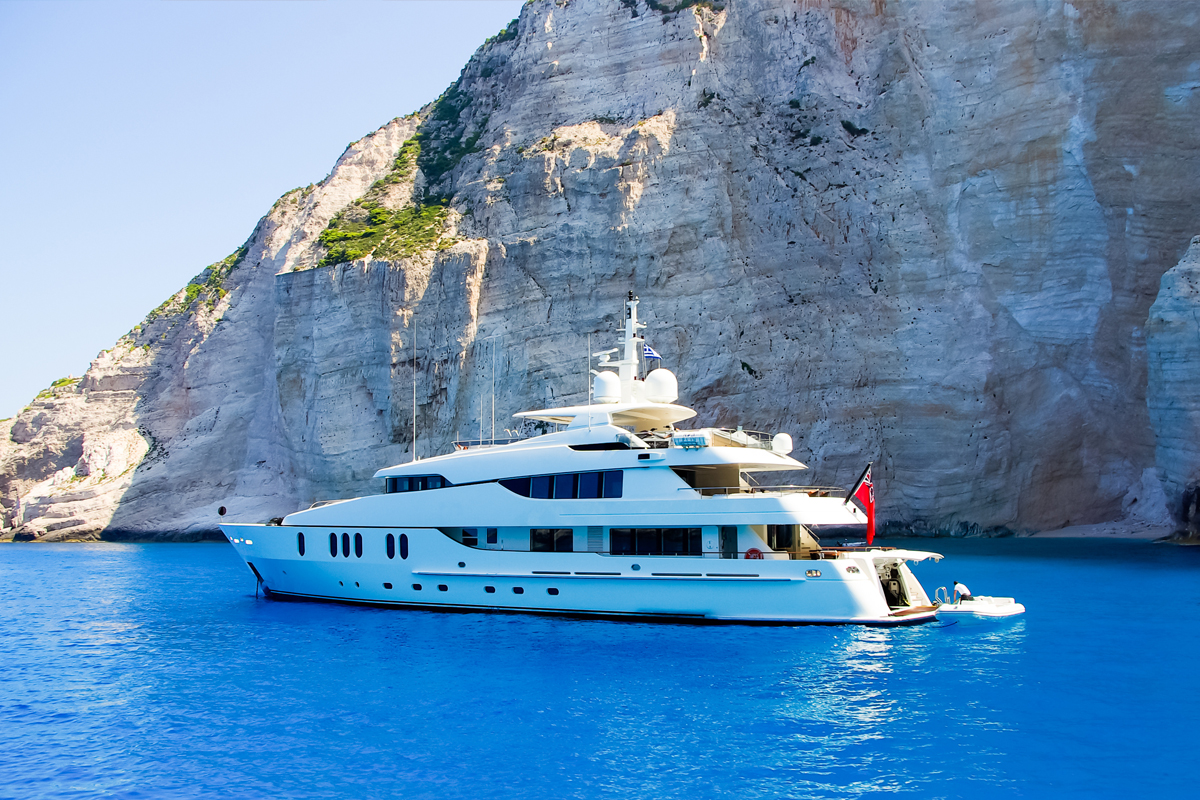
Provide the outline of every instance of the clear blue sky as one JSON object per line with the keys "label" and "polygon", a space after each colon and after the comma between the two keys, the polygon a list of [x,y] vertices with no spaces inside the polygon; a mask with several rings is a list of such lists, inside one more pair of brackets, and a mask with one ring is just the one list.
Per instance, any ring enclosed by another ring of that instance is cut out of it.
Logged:
{"label": "clear blue sky", "polygon": [[0,276],[0,419],[14,415],[55,378],[83,374],[91,360],[203,268],[236,250],[281,193],[323,179],[348,143],[436,98],[452,82],[475,49],[519,14],[522,0],[410,0],[386,2],[12,2],[0,2]]}

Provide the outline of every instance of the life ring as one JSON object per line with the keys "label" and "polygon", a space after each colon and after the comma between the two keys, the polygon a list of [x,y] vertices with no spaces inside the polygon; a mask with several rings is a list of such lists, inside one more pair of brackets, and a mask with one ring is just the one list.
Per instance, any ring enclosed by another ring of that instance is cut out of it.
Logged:
{"label": "life ring", "polygon": [[751,548],[746,551],[745,556],[746,559],[755,559],[762,560],[764,556],[762,551],[756,548]]}

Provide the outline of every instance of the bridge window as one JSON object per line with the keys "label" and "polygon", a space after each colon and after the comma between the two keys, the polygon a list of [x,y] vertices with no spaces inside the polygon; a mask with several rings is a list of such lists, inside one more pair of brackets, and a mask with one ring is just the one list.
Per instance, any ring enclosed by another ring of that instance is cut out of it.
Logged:
{"label": "bridge window", "polygon": [[554,477],[554,496],[557,498],[573,498],[577,497],[577,474],[571,473],[567,474],[559,474]]}
{"label": "bridge window", "polygon": [[399,493],[444,488],[454,485],[441,475],[427,475],[425,476],[395,477],[385,478],[385,493]]}
{"label": "bridge window", "polygon": [[601,497],[601,479],[602,473],[596,472],[580,473],[578,480],[578,490],[577,497],[581,499],[592,499]]}
{"label": "bridge window", "polygon": [[503,479],[498,482],[507,489],[519,495],[536,499],[576,499],[621,498],[623,494],[623,470],[611,470],[603,472],[572,473]]}

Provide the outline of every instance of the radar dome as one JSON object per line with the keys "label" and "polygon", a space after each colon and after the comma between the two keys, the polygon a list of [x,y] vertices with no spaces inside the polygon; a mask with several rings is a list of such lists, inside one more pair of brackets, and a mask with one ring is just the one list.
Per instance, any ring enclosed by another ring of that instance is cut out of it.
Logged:
{"label": "radar dome", "polygon": [[785,455],[790,453],[793,449],[793,441],[789,434],[785,433],[777,433],[772,440],[772,451]]}
{"label": "radar dome", "polygon": [[618,403],[621,399],[621,390],[620,379],[617,373],[610,371],[600,371],[595,375],[593,396],[596,403]]}
{"label": "radar dome", "polygon": [[643,384],[643,394],[649,401],[659,403],[671,403],[678,399],[678,384],[676,376],[667,369],[660,368],[652,371],[645,377]]}

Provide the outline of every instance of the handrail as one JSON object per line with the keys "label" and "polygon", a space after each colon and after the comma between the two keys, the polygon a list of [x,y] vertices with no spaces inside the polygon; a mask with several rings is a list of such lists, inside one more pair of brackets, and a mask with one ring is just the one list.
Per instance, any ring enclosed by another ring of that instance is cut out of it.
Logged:
{"label": "handrail", "polygon": [[806,493],[810,496],[823,497],[844,497],[848,494],[843,487],[804,486],[796,485],[779,485],[777,486],[696,487],[679,487],[679,490],[694,490],[706,496],[721,496],[739,494],[752,494],[783,493],[787,494]]}
{"label": "handrail", "polygon": [[511,437],[507,438],[500,438],[468,440],[457,440],[452,443],[456,450],[465,450],[474,447],[480,447],[501,446],[523,441],[529,437]]}

